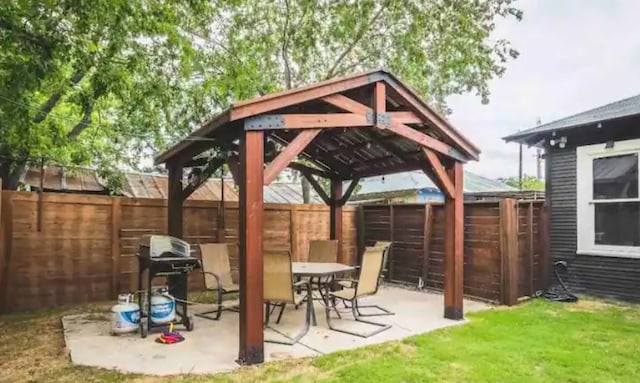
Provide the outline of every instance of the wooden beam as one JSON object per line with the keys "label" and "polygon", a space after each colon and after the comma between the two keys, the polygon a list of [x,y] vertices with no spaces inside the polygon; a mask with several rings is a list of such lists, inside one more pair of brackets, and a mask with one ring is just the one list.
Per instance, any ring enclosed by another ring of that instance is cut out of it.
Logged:
{"label": "wooden beam", "polygon": [[179,238],[183,238],[183,200],[182,196],[183,192],[182,180],[183,176],[183,170],[182,163],[171,162],[167,163],[168,173],[168,215],[167,213],[168,224],[167,229],[168,235]]}
{"label": "wooden beam", "polygon": [[399,123],[406,124],[421,124],[425,122],[422,119],[412,111],[397,111],[395,112],[387,112],[391,119]]}
{"label": "wooden beam", "polygon": [[502,304],[511,306],[517,304],[518,292],[518,243],[516,201],[510,198],[507,198],[500,201],[500,251],[502,263],[503,276],[502,293]]}
{"label": "wooden beam", "polygon": [[286,129],[306,129],[329,128],[338,128],[361,127],[372,126],[373,121],[369,120],[366,115],[351,113],[327,113],[325,114],[283,114],[263,115],[247,118],[244,125],[245,130],[263,130]]}
{"label": "wooden beam", "polygon": [[330,211],[330,239],[335,239],[338,243],[338,256],[337,254],[338,263],[344,263],[342,256],[342,237],[343,219],[342,208],[339,203],[343,195],[342,192],[342,180],[331,180]]}
{"label": "wooden beam", "polygon": [[394,92],[407,103],[426,120],[440,132],[449,137],[468,153],[474,160],[478,160],[479,150],[459,132],[450,125],[448,121],[435,112],[414,93],[402,84],[401,84],[390,76],[387,76],[386,81],[390,91]]}
{"label": "wooden beam", "polygon": [[261,114],[288,106],[316,99],[347,90],[369,84],[373,81],[371,76],[365,74],[347,79],[332,80],[319,84],[315,84],[308,87],[295,89],[290,91],[269,95],[256,99],[235,103],[231,112],[231,121],[238,120],[255,115]]}
{"label": "wooden beam", "polygon": [[463,167],[462,163],[456,162],[448,171],[450,177],[453,181],[455,189],[453,197],[446,195],[444,208],[445,212],[445,245],[444,274],[444,297],[445,307],[444,314],[445,318],[450,319],[459,320],[463,319],[463,286],[464,252],[464,217],[463,184]]}
{"label": "wooden beam", "polygon": [[264,171],[264,185],[268,185],[275,180],[280,172],[289,165],[294,158],[299,155],[302,151],[321,131],[321,129],[313,129],[309,130],[305,130],[300,132],[289,144],[267,167]]}
{"label": "wooden beam", "polygon": [[241,139],[240,166],[242,175],[240,189],[240,221],[239,242],[240,246],[239,267],[240,311],[239,326],[239,348],[238,363],[244,365],[250,365],[264,362],[263,309],[263,193],[263,169],[264,147],[262,131],[245,131]]}
{"label": "wooden beam", "polygon": [[341,198],[339,202],[339,206],[344,206],[349,199],[352,194],[357,186],[360,180],[360,178],[356,178],[351,181],[351,182],[344,194]]}
{"label": "wooden beam", "polygon": [[214,158],[209,160],[207,164],[202,171],[195,183],[190,183],[183,189],[182,196],[182,200],[185,201],[191,195],[209,179],[214,172],[218,169],[224,164],[225,160],[221,158]]}
{"label": "wooden beam", "polygon": [[437,155],[434,152],[427,148],[423,147],[423,151],[426,157],[433,169],[435,175],[438,179],[442,188],[445,188],[441,191],[447,195],[451,198],[455,198],[454,195],[455,191],[455,187],[451,179],[448,175],[441,162]]}
{"label": "wooden beam", "polygon": [[331,204],[331,200],[330,198],[319,183],[313,177],[310,173],[303,171],[302,172],[303,176],[308,180],[310,184],[323,201],[325,204],[329,205]]}
{"label": "wooden beam", "polygon": [[467,160],[459,151],[447,144],[422,132],[405,125],[392,120],[387,129],[420,145],[431,149],[448,157],[452,158],[457,161],[464,162]]}
{"label": "wooden beam", "polygon": [[[389,117],[389,124],[385,128],[420,145],[428,148],[459,161],[463,162],[467,160],[459,151],[447,144],[422,132],[418,131]],[[352,113],[366,114],[374,111],[367,106],[340,94],[335,94],[321,99],[330,104]]]}
{"label": "wooden beam", "polygon": [[385,82],[380,81],[375,84],[373,103],[373,108],[376,113],[382,113],[386,112],[386,91]]}
{"label": "wooden beam", "polygon": [[325,178],[331,179],[333,178],[337,178],[337,174],[334,174],[302,164],[297,162],[292,162],[287,166],[290,168],[298,171],[302,173],[305,172]]}
{"label": "wooden beam", "polygon": [[426,283],[428,279],[429,269],[430,247],[432,228],[433,217],[432,210],[432,206],[430,203],[426,203],[424,207],[423,237],[423,260],[422,275],[423,283],[427,284]]}
{"label": "wooden beam", "polygon": [[322,100],[328,103],[346,111],[353,113],[365,115],[368,112],[372,112],[372,109],[365,105],[350,98],[340,94],[334,94],[329,96],[323,97]]}

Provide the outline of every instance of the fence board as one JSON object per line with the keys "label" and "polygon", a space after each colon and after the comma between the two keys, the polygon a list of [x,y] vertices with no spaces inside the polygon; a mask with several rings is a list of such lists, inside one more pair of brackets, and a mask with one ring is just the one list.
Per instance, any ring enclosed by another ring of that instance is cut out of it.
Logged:
{"label": "fence board", "polygon": [[[443,263],[445,234],[443,206],[437,203],[429,205],[429,226],[425,226],[425,206],[414,204],[388,206],[374,205],[364,205],[362,214],[364,224],[363,235],[367,244],[380,240],[394,239],[394,254],[392,260],[394,279],[406,283],[417,284],[421,277],[425,287],[442,289],[444,267]],[[500,201],[469,202],[465,204],[464,214],[465,224],[464,269],[464,290],[467,295],[498,302],[502,302],[503,292],[503,280],[501,242],[501,232]],[[526,213],[517,217],[518,233],[524,234],[514,239],[518,241],[517,251],[518,283],[517,296],[530,295],[532,280],[535,290],[544,288],[544,257],[539,226],[542,201],[522,201],[516,206]],[[393,210],[393,231],[390,230],[392,220],[390,214]],[[532,218],[526,215],[527,211],[532,211]]]}
{"label": "fence board", "polygon": [[[7,312],[98,301],[111,300],[116,293],[136,290],[138,268],[136,255],[141,236],[148,234],[165,234],[167,229],[166,200],[43,193],[42,232],[37,230],[37,195],[33,193],[4,191],[2,195],[1,223],[0,286],[5,294],[0,294],[0,311]],[[294,259],[303,260],[307,258],[309,239],[329,239],[329,214],[327,206],[267,204],[265,208],[264,249],[285,248],[294,250]],[[192,244],[222,241],[236,244],[238,237],[238,202],[225,203],[224,210],[217,201],[186,201],[184,208],[184,238]],[[357,261],[357,244],[356,209],[347,205],[343,210],[343,254],[350,264]],[[189,287],[196,290],[203,287],[202,275],[193,273],[189,278]],[[230,254],[233,278],[238,277],[238,253],[235,247]],[[224,230],[219,226],[219,209],[224,211]],[[225,238],[219,238],[221,232]]]}

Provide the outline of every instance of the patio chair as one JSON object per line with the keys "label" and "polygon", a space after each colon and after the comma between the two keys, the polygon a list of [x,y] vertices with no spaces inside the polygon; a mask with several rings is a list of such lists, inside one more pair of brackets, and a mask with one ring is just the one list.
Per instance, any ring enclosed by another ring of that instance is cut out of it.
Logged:
{"label": "patio chair", "polygon": [[[384,249],[373,247],[367,247],[363,255],[362,261],[357,280],[350,280],[351,287],[338,291],[330,293],[330,297],[326,301],[325,315],[329,327],[333,330],[365,338],[372,336],[389,329],[391,325],[374,322],[362,319],[362,317],[374,315],[364,315],[360,313],[359,308],[364,307],[372,307],[381,310],[384,314],[373,314],[376,315],[392,315],[394,314],[381,307],[373,305],[367,306],[359,306],[358,300],[368,296],[372,296],[376,294],[380,283],[380,275],[382,271]],[[361,333],[338,328],[333,325],[331,315],[331,308],[335,309],[335,303],[331,304],[334,299],[338,299],[343,301],[351,303],[350,307],[355,320],[359,322],[379,327],[368,333]]]}
{"label": "patio chair", "polygon": [[[308,258],[309,262],[320,263],[333,263],[337,262],[338,246],[338,240],[311,240],[309,244],[309,254]],[[327,283],[331,282],[331,278],[329,277],[312,279],[311,277],[310,281],[312,288],[317,287],[322,296],[322,286]]]}
{"label": "patio chair", "polygon": [[[369,248],[378,248],[383,250],[383,264],[382,271],[380,275],[380,283],[383,282],[387,272],[388,256],[392,242],[388,241],[377,241]],[[347,288],[351,287],[351,280],[342,280],[337,283],[343,287]]]}
{"label": "patio chair", "polygon": [[[292,268],[291,253],[287,250],[280,251],[269,251],[264,254],[263,263],[264,270],[263,281],[264,300],[266,305],[265,314],[265,326],[288,339],[288,342],[275,340],[264,340],[267,342],[288,345],[292,345],[298,342],[308,331],[311,323],[316,324],[315,313],[313,307],[313,299],[311,299],[311,287],[309,281],[304,281],[294,282]],[[292,338],[274,328],[269,326],[270,316],[272,312],[270,305],[280,306],[280,311],[276,323],[279,323],[287,303],[288,304],[298,305],[302,300],[306,300],[306,310],[304,326],[300,333]],[[303,288],[307,294],[297,298],[295,291],[298,288]]]}
{"label": "patio chair", "polygon": [[[202,271],[204,275],[205,289],[208,291],[216,291],[216,301],[214,310],[196,314],[194,315],[207,319],[218,321],[224,309],[222,302],[225,295],[239,292],[238,284],[233,284],[229,259],[229,251],[231,246],[236,246],[235,244],[221,243],[208,243],[199,245],[201,253]],[[237,311],[237,309],[229,309],[233,311]],[[215,313],[215,316],[211,315]]]}

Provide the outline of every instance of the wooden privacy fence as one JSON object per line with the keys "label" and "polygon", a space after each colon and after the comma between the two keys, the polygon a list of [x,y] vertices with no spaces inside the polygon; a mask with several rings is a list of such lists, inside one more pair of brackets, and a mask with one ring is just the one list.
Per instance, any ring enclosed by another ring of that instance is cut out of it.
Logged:
{"label": "wooden privacy fence", "polygon": [[[500,201],[465,202],[464,213],[465,226],[464,241],[464,291],[466,295],[509,305],[516,304],[520,297],[531,296],[538,290],[546,288],[548,283],[549,259],[546,236],[543,201],[517,201],[513,199],[504,199]],[[401,205],[364,205],[358,221],[362,222],[360,235],[367,244],[380,239],[393,242],[388,263],[388,278],[393,281],[438,289],[443,289],[444,255],[444,213],[442,204],[405,204]]]}
{"label": "wooden privacy fence", "polygon": [[[0,298],[0,311],[6,312],[113,299],[118,292],[132,291],[136,288],[137,270],[136,254],[140,237],[145,234],[164,234],[167,230],[166,200],[44,193],[41,200],[36,193],[4,191],[2,195],[1,213]],[[329,210],[326,206],[310,205],[265,204],[264,244],[266,249],[291,249],[295,260],[303,260],[307,257],[309,240],[324,239],[329,237]],[[186,201],[184,211],[184,238],[193,244],[219,241],[236,242],[238,237],[238,203],[225,203],[223,210],[218,201]],[[342,263],[356,263],[356,209],[346,206],[343,210],[343,230]],[[191,288],[202,288],[202,277],[194,277],[190,279]],[[232,255],[233,276],[237,279],[238,253]]]}

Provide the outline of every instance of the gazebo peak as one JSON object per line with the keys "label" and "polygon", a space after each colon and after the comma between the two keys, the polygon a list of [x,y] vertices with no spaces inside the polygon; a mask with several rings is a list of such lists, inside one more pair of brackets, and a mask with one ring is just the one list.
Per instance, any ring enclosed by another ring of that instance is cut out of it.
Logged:
{"label": "gazebo peak", "polygon": [[[462,135],[444,118],[427,105],[414,91],[386,69],[378,69],[348,76],[335,78],[296,88],[236,102],[231,106],[177,144],[159,155],[155,159],[156,164],[167,162],[176,157],[190,159],[207,149],[221,142],[230,143],[242,130],[241,121],[245,121],[245,129],[257,128],[264,124],[268,128],[280,128],[293,127],[303,119],[305,124],[312,124],[318,121],[318,128],[343,127],[338,120],[336,126],[329,126],[335,121],[326,119],[323,126],[320,115],[329,114],[333,111],[348,112],[357,108],[365,118],[360,124],[355,116],[347,124],[373,125],[374,112],[370,94],[376,83],[383,83],[387,86],[386,99],[388,106],[384,113],[388,119],[390,113],[396,113],[394,120],[407,126],[412,125],[418,133],[425,135],[426,141],[439,140],[447,146],[437,145],[436,151],[460,161],[477,160],[481,151]],[[387,157],[394,152],[401,152],[403,138],[393,139],[382,133],[368,141],[370,144],[355,150],[362,152],[374,145],[385,152]],[[350,141],[361,142],[366,134],[357,134],[363,132],[351,132]],[[279,137],[276,133],[274,141],[287,144],[290,137]],[[324,140],[327,148],[340,144]],[[369,159],[376,159],[381,156],[370,152]],[[376,173],[374,169],[364,170],[361,173]],[[345,102],[349,104],[350,110],[345,110]],[[380,144],[380,140],[387,141],[387,145]],[[405,167],[396,171],[409,170]],[[233,125],[235,132],[228,128]],[[286,125],[283,120],[289,118]]]}

